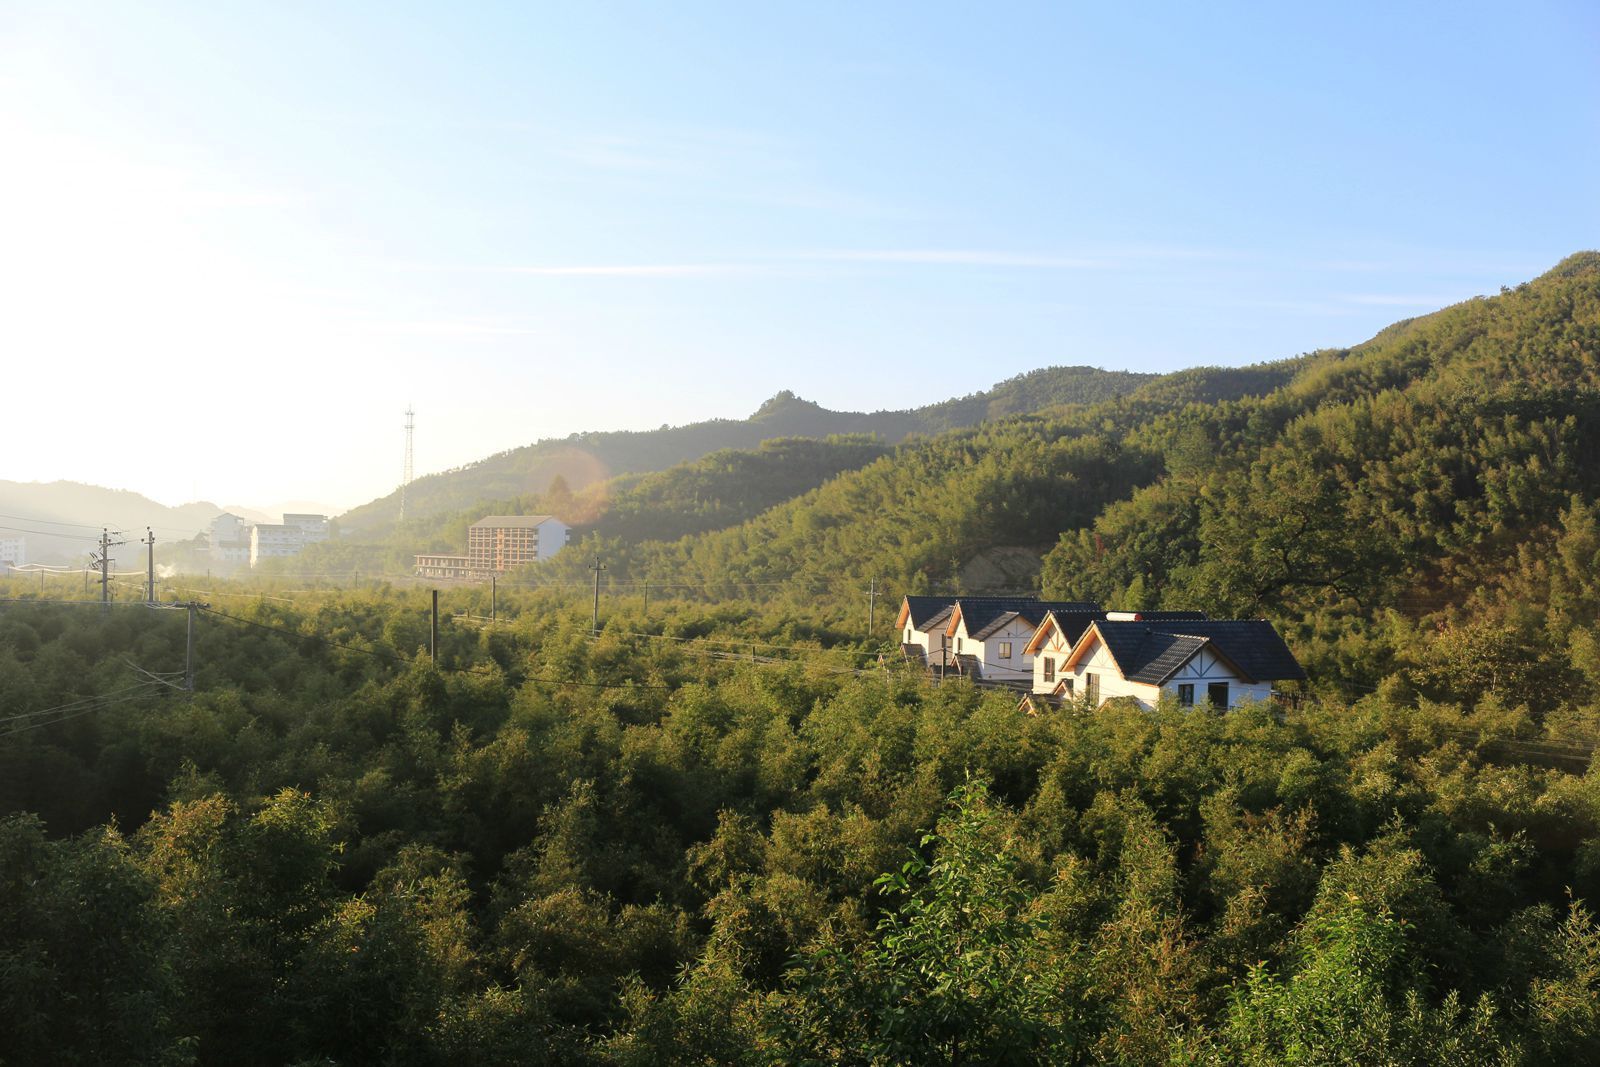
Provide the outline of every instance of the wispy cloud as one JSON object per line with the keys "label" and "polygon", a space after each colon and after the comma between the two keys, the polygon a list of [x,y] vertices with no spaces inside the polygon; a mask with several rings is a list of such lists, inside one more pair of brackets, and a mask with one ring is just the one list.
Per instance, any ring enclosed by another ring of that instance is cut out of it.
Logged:
{"label": "wispy cloud", "polygon": [[1236,258],[1236,253],[1223,249],[1137,246],[1069,252],[970,248],[896,248],[792,250],[748,258],[731,257],[704,261],[629,263],[463,264],[391,263],[391,269],[418,272],[465,273],[580,278],[681,278],[784,275],[797,271],[815,272],[819,267],[870,265],[1064,271],[1128,269],[1166,261],[1218,260]]}
{"label": "wispy cloud", "polygon": [[498,320],[467,318],[454,319],[361,321],[354,324],[358,332],[387,336],[447,337],[455,338],[519,336],[534,335],[542,331]]}
{"label": "wispy cloud", "polygon": [[682,263],[652,264],[567,265],[543,266],[515,266],[502,269],[504,273],[543,276],[570,277],[689,277],[754,273],[757,268],[748,264],[718,263],[712,264]]}
{"label": "wispy cloud", "polygon": [[1088,269],[1103,268],[1110,265],[1108,260],[1089,257],[1025,253],[990,250],[934,249],[881,249],[877,250],[840,250],[820,252],[801,256],[804,260],[855,263],[881,263],[1049,269]]}
{"label": "wispy cloud", "polygon": [[678,278],[759,273],[763,267],[752,263],[728,262],[679,262],[675,263],[623,263],[479,264],[390,263],[389,269],[407,272],[536,276],[540,277],[605,278]]}
{"label": "wispy cloud", "polygon": [[1129,268],[1164,262],[1218,261],[1239,259],[1242,255],[1233,249],[1202,247],[1131,244],[1068,249],[1023,250],[1009,249],[914,248],[896,249],[835,249],[802,254],[801,258],[813,261],[897,263],[915,265],[988,267],[1049,270],[1103,270]]}

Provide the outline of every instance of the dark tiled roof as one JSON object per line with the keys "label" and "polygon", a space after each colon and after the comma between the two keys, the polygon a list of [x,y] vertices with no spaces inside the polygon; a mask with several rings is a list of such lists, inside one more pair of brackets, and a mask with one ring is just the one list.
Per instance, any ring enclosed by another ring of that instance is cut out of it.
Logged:
{"label": "dark tiled roof", "polygon": [[975,656],[968,654],[955,655],[952,661],[957,673],[975,678],[981,678],[980,666]]}
{"label": "dark tiled roof", "polygon": [[926,662],[925,650],[920,645],[909,643],[903,643],[901,646],[903,655],[906,660],[920,665]]}
{"label": "dark tiled roof", "polygon": [[1018,616],[1030,626],[1036,628],[1043,620],[1046,614],[1052,610],[1066,612],[1077,611],[1098,612],[1098,605],[1090,602],[1042,601],[1032,598],[962,598],[957,601],[968,634],[975,639],[982,639],[1009,621],[1011,616]]}
{"label": "dark tiled roof", "polygon": [[955,602],[955,598],[946,596],[916,596],[908,595],[904,599],[908,614],[908,622],[915,630],[923,631],[929,619],[951,608]]}
{"label": "dark tiled roof", "polygon": [[1178,669],[1208,643],[1206,638],[1194,636],[1169,634],[1158,631],[1152,631],[1146,635],[1138,653],[1141,662],[1139,667],[1126,675],[1127,680],[1158,685]]}
{"label": "dark tiled roof", "polygon": [[1159,685],[1208,642],[1249,678],[1256,681],[1299,680],[1306,675],[1272,624],[1264,620],[1169,620],[1144,619],[1135,622],[1103,621],[1096,623],[1109,651],[1128,680]]}
{"label": "dark tiled roof", "polygon": [[[1090,623],[1104,617],[1104,613],[1097,611],[1077,611],[1055,610],[1050,612],[1063,636],[1068,647],[1074,646]],[[1042,619],[1040,625],[1044,624]]]}

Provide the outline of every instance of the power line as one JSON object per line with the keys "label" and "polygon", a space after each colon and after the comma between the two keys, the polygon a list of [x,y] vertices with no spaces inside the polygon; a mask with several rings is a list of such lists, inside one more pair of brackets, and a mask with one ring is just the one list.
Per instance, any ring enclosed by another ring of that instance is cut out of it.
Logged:
{"label": "power line", "polygon": [[[110,706],[132,700],[162,688],[162,684],[155,681],[146,681],[109,694],[84,699],[64,705],[11,717],[1,721],[17,723],[10,728],[0,732],[0,737],[8,737],[42,727],[54,725],[98,711]],[[42,721],[23,722],[19,720],[36,719],[47,714],[56,716]]]}

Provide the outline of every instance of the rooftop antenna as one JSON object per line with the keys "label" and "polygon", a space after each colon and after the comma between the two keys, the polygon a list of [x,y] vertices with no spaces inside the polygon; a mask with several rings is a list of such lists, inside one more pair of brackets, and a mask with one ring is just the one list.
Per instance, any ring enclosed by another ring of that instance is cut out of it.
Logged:
{"label": "rooftop antenna", "polygon": [[399,521],[404,521],[406,512],[407,489],[413,478],[413,449],[414,415],[412,408],[409,404],[406,413],[404,462],[403,475],[400,491]]}

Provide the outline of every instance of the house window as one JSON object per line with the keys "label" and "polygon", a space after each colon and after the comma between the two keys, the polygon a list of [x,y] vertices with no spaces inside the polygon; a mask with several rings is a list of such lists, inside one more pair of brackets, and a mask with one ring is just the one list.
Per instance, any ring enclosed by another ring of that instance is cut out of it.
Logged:
{"label": "house window", "polygon": [[1046,683],[1055,681],[1055,659],[1050,656],[1042,656],[1043,672],[1043,679]]}
{"label": "house window", "polygon": [[1012,657],[1012,642],[1000,642],[998,652],[999,658],[1008,659]]}
{"label": "house window", "polygon": [[1228,683],[1222,683],[1211,683],[1207,685],[1208,699],[1218,710],[1229,708],[1229,688]]}
{"label": "house window", "polygon": [[1190,683],[1178,685],[1178,702],[1180,706],[1187,707],[1192,707],[1194,703],[1194,685]]}
{"label": "house window", "polygon": [[959,636],[955,638],[955,643],[954,650],[957,655],[961,654],[963,649],[963,638]]}
{"label": "house window", "polygon": [[1097,675],[1093,673],[1088,673],[1084,675],[1085,681],[1085,696],[1091,705],[1099,703],[1099,680]]}
{"label": "house window", "polygon": [[1074,679],[1070,677],[1065,678],[1063,683],[1066,696],[1070,697],[1074,695]]}
{"label": "house window", "polygon": [[913,631],[912,627],[908,626],[905,632],[905,639],[906,643],[912,643],[913,637]]}

